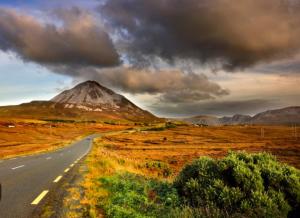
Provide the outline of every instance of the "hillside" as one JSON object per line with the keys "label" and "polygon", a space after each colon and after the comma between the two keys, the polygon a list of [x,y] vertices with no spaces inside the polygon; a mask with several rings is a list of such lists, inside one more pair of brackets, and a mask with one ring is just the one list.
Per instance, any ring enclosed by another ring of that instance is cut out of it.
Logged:
{"label": "hillside", "polygon": [[300,124],[300,106],[293,106],[295,107],[290,107],[274,110],[270,110],[260,113],[257,114],[251,118],[250,122],[254,123],[255,124],[266,124],[264,123],[271,124]]}
{"label": "hillside", "polygon": [[195,124],[207,125],[211,126],[220,125],[220,122],[218,118],[214,116],[202,115],[198,115],[200,116],[197,116],[189,118],[184,119],[184,121],[189,122]]}
{"label": "hillside", "polygon": [[259,113],[252,117],[248,115],[237,114],[231,117],[223,117],[219,118],[215,116],[207,116],[203,115],[187,118],[183,120],[195,124],[204,124],[213,126],[216,125],[227,125],[248,124],[252,124],[279,125],[300,124],[300,106],[291,106],[293,107],[288,107],[280,109],[273,110],[269,110],[264,112]]}
{"label": "hillside", "polygon": [[0,107],[0,117],[16,117],[25,118],[48,119],[65,119],[88,120],[121,120],[119,119],[142,122],[147,121],[154,121],[159,119],[147,111],[141,109],[124,97],[105,87],[94,81],[88,81],[83,83],[82,83],[69,90],[64,91],[50,100],[48,101],[34,101],[15,106],[8,106]]}

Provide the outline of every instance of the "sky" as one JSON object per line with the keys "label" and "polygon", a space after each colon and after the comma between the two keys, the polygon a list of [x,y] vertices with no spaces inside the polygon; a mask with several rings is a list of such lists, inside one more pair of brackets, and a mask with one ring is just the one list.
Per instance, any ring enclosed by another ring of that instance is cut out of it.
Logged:
{"label": "sky", "polygon": [[101,84],[125,96],[139,106],[159,116],[172,117],[184,117],[204,114],[222,116],[228,116],[239,113],[252,115],[265,110],[300,105],[300,0],[181,0],[53,0],[49,1],[35,0],[0,0],[0,105],[18,104],[35,100],[49,100],[63,90],[71,88],[76,84],[88,80],[96,80]]}

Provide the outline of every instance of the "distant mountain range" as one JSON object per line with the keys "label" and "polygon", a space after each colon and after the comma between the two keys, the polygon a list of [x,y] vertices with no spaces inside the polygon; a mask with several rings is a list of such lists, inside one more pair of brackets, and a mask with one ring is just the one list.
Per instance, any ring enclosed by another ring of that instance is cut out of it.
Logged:
{"label": "distant mountain range", "polygon": [[[119,119],[142,122],[146,122],[161,121],[162,119],[158,118],[149,112],[140,108],[121,95],[105,87],[94,81],[87,81],[77,85],[72,89],[64,91],[50,100],[48,101],[34,101],[15,106],[6,106],[0,107],[0,117],[6,117],[37,119],[63,119],[86,120],[121,120]],[[257,114],[253,116],[237,114],[231,117],[221,117],[202,115],[183,119],[183,120],[194,124],[213,125],[259,124],[275,125],[288,124],[300,124],[300,106],[295,106],[274,110],[270,110]]]}
{"label": "distant mountain range", "polygon": [[0,107],[0,117],[14,117],[27,118],[50,119],[68,119],[91,120],[107,120],[122,119],[134,121],[151,121],[160,119],[149,112],[141,109],[123,96],[118,94],[94,81],[86,81],[69,90],[64,91],[50,100],[51,101],[35,101],[15,106],[8,106]]}
{"label": "distant mountain range", "polygon": [[194,124],[213,125],[227,125],[250,124],[255,124],[278,125],[300,124],[300,106],[291,106],[293,107],[288,107],[280,109],[274,110],[270,110],[256,114],[255,116],[237,114],[231,117],[223,117],[219,118],[215,116],[208,116],[202,115],[183,119],[183,120]]}

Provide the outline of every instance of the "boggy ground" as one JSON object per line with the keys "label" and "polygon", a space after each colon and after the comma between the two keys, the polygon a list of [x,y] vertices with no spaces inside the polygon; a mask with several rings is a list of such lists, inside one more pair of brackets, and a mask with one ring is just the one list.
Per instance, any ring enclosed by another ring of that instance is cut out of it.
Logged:
{"label": "boggy ground", "polygon": [[129,128],[128,126],[116,125],[112,125],[101,123],[66,121],[55,120],[51,121],[32,120],[26,119],[0,119],[0,159],[12,157],[16,156],[54,150],[71,143],[89,134],[121,129]]}
{"label": "boggy ground", "polygon": [[[300,168],[300,137],[296,137],[295,130],[293,127],[283,126],[238,126],[208,127],[178,126],[174,128],[150,128],[139,131],[128,133],[121,133],[106,135],[94,141],[94,146],[86,161],[88,167],[88,171],[82,184],[85,191],[81,204],[87,207],[89,216],[94,217],[99,217],[104,214],[110,217],[114,217],[116,213],[124,214],[129,213],[128,208],[135,208],[136,204],[124,206],[121,202],[131,202],[134,198],[154,207],[158,206],[152,200],[151,190],[152,184],[151,179],[171,184],[182,168],[186,164],[201,156],[209,156],[215,158],[220,158],[226,155],[229,150],[237,151],[242,150],[249,152],[268,152],[274,154],[279,161]],[[214,217],[219,212],[208,210],[208,214],[206,214],[207,208],[200,212],[205,217]],[[144,206],[135,210],[131,215],[143,211]],[[120,185],[126,189],[117,189],[112,192],[114,184],[117,188]],[[139,187],[138,190],[133,190],[134,187]],[[150,191],[144,191],[150,187]],[[169,217],[181,217],[175,215]],[[145,192],[140,192],[140,188]],[[187,213],[195,213],[191,211]]]}
{"label": "boggy ground", "polygon": [[228,150],[244,150],[250,152],[260,152],[265,151],[273,154],[281,161],[300,168],[300,134],[296,137],[294,128],[285,126],[235,126],[213,127],[197,127],[184,126],[173,128],[163,131],[143,131],[132,134],[122,134],[104,137],[102,142],[107,151],[113,154],[117,155],[121,158],[130,159],[140,162],[155,161],[161,161],[169,165],[177,172],[185,163],[190,161],[199,156],[208,156],[216,158],[222,157],[228,153]]}

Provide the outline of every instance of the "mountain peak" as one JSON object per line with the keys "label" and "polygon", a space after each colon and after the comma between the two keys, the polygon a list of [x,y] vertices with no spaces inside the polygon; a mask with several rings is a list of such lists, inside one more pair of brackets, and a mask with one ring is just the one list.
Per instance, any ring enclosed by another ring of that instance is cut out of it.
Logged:
{"label": "mountain peak", "polygon": [[101,85],[96,81],[92,80],[87,80],[89,81],[86,81],[76,85],[75,87],[80,86],[91,86],[92,87],[93,86],[104,87]]}
{"label": "mountain peak", "polygon": [[64,91],[60,94],[54,97],[54,98],[50,100],[57,103],[69,104],[84,105],[94,106],[105,105],[109,105],[115,107],[120,103],[121,103],[124,97],[101,85],[98,82],[94,81],[86,81],[75,86],[74,88]]}
{"label": "mountain peak", "polygon": [[75,113],[77,110],[89,112],[93,112],[93,114],[108,114],[114,117],[124,117],[132,119],[134,117],[141,119],[155,119],[157,118],[148,112],[141,109],[135,105],[123,96],[118,94],[95,81],[87,81],[76,85],[73,89],[66,90],[56,96],[49,101],[54,102],[57,106],[67,110],[70,112]]}
{"label": "mountain peak", "polygon": [[103,86],[99,83],[97,81],[89,80],[84,82],[83,82],[75,86],[74,89],[78,88],[87,87],[89,89],[101,89],[108,93],[112,95],[117,93],[115,93],[115,92]]}
{"label": "mountain peak", "polygon": [[49,101],[34,101],[15,106],[0,107],[0,116],[6,117],[18,114],[22,117],[26,118],[41,119],[62,119],[85,120],[126,120],[142,122],[146,122],[151,121],[151,122],[161,120],[152,114],[140,108],[121,95],[101,85],[95,81],[87,81],[76,85],[74,88],[64,91],[53,98]]}

